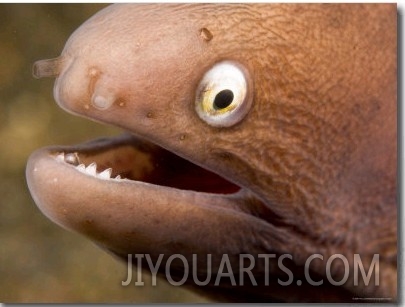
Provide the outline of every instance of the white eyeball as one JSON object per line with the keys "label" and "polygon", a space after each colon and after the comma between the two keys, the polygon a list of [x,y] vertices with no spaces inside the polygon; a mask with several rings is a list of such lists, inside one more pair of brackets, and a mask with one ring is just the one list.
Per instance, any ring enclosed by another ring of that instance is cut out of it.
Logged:
{"label": "white eyeball", "polygon": [[229,127],[239,122],[243,119],[250,109],[252,104],[252,86],[249,82],[247,71],[237,64],[226,60],[215,65],[208,71],[204,75],[197,89],[195,105],[196,111],[200,118],[211,126],[220,127]]}

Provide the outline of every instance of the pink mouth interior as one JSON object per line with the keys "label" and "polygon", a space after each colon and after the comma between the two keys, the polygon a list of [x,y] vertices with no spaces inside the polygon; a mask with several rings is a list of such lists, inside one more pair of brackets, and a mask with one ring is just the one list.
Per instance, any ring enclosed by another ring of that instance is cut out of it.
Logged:
{"label": "pink mouth interior", "polygon": [[218,175],[192,163],[168,151],[150,143],[142,141],[130,136],[124,138],[110,139],[101,139],[93,141],[75,149],[69,149],[65,148],[57,152],[56,154],[64,153],[65,158],[65,162],[77,166],[83,164],[87,166],[95,162],[97,166],[97,173],[99,173],[111,167],[111,179],[119,175],[123,179],[145,182],[161,186],[170,187],[179,189],[210,193],[229,194],[237,192],[241,188]]}

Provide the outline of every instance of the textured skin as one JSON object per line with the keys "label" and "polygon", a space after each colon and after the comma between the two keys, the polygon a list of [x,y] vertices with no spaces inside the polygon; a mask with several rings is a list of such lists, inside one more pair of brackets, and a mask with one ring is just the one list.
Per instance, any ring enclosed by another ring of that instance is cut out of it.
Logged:
{"label": "textured skin", "polygon": [[[397,125],[396,6],[387,4],[349,5],[338,4],[316,5],[244,5],[157,5],[112,6],[100,12],[78,29],[68,42],[62,54],[65,61],[55,87],[55,98],[61,106],[71,112],[122,127],[222,176],[244,188],[236,201],[238,208],[256,218],[241,223],[257,223],[257,217],[263,224],[245,228],[241,239],[236,222],[228,221],[223,223],[229,234],[221,232],[209,237],[212,250],[231,251],[288,253],[294,255],[295,266],[300,268],[309,254],[320,253],[327,259],[331,254],[344,254],[352,267],[353,253],[359,253],[367,269],[373,254],[380,253],[380,286],[353,287],[352,268],[349,279],[343,288],[333,287],[257,288],[246,288],[244,292],[212,288],[213,294],[248,301],[275,299],[288,301],[329,300],[349,300],[356,296],[397,298],[397,238]],[[195,90],[204,72],[219,60],[233,60],[245,66],[253,79],[254,105],[247,117],[238,125],[228,128],[212,128],[199,119],[194,110]],[[94,92],[114,96],[114,104],[107,110],[97,110],[89,103]],[[342,266],[338,263],[333,269],[339,281],[342,276]],[[198,239],[201,235],[201,226],[188,229]],[[133,250],[117,251],[112,242],[108,248],[123,256]],[[314,270],[322,276],[325,271],[325,261]],[[187,240],[180,245],[185,253],[189,251]],[[156,216],[167,214],[164,218],[171,219],[172,213],[155,212]],[[213,37],[207,38],[204,28],[209,30]],[[208,214],[207,227],[211,228]]]}

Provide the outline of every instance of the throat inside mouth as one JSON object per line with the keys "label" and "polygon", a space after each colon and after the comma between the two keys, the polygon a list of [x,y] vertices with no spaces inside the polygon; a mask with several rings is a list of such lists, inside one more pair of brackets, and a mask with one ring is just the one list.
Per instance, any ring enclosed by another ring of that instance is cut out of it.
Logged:
{"label": "throat inside mouth", "polygon": [[70,164],[80,172],[97,178],[101,180],[111,180],[119,182],[132,181],[141,181],[161,186],[207,193],[230,194],[239,191],[240,187],[230,182],[218,175],[188,161],[166,150],[151,143],[141,140],[129,135],[126,135],[115,138],[106,138],[100,139],[72,148],[62,148],[52,153],[58,162]]}

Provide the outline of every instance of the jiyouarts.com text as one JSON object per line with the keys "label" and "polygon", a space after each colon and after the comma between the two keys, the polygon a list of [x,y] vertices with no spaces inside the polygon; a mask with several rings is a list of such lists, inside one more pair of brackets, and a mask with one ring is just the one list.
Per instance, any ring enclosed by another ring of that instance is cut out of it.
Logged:
{"label": "jiyouarts.com text", "polygon": [[[218,254],[214,265],[213,255],[206,254],[201,262],[201,255],[192,254],[191,259],[179,254],[167,255],[161,254],[152,258],[150,254],[128,254],[127,263],[127,276],[121,283],[124,287],[132,284],[136,286],[145,286],[145,281],[142,274],[147,270],[152,275],[150,281],[152,286],[156,286],[158,274],[174,286],[181,286],[190,280],[198,286],[204,286],[211,284],[218,286],[222,282],[226,282],[234,286],[242,286],[248,283],[256,287],[261,283],[268,287],[272,273],[271,265],[276,265],[278,270],[283,276],[277,277],[276,282],[282,286],[288,286],[294,283],[300,286],[304,281],[313,286],[321,286],[325,281],[335,286],[340,286],[346,283],[349,278],[353,278],[352,283],[356,286],[362,283],[367,286],[370,282],[377,286],[379,285],[379,254],[374,254],[371,263],[365,266],[359,254],[354,254],[351,260],[340,254],[335,254],[325,259],[321,254],[310,255],[305,261],[302,272],[299,278],[295,278],[294,274],[286,264],[293,259],[292,255],[286,254],[281,255],[271,254],[259,254],[255,256],[248,254],[240,254],[235,262],[235,256],[223,255],[218,260]],[[316,261],[323,261],[325,273],[322,278],[312,273],[311,266]],[[333,268],[337,263],[343,269],[343,273],[336,277],[333,273]],[[264,277],[259,280],[255,276],[255,270],[260,266],[260,271],[265,272]],[[204,271],[204,278],[198,273]],[[349,260],[353,264],[349,266]]]}

